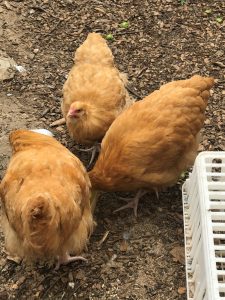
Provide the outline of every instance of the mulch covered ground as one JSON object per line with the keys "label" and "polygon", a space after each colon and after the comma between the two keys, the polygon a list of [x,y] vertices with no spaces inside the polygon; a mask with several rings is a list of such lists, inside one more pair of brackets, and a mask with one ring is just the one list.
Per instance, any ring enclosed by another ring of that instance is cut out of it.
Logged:
{"label": "mulch covered ground", "polygon": [[[92,31],[113,35],[113,40],[108,41],[120,70],[126,72],[129,78],[129,89],[133,97],[140,99],[164,83],[176,79],[185,79],[195,74],[214,76],[217,81],[207,109],[207,115],[200,150],[225,150],[224,130],[225,56],[224,42],[225,30],[225,2],[220,0],[142,0],[104,0],[58,0],[54,1],[46,0],[8,1],[0,2],[0,38],[1,50],[8,54],[19,65],[24,67],[26,71],[15,73],[14,78],[0,83],[0,107],[1,111],[0,124],[0,175],[3,176],[10,153],[7,139],[9,131],[15,128],[49,128],[50,123],[61,117],[60,110],[63,83],[73,63],[72,59],[76,48],[84,41],[88,33]],[[137,221],[129,209],[113,215],[112,211],[122,205],[117,194],[103,194],[96,210],[97,228],[91,239],[88,251],[85,255],[88,259],[88,263],[74,263],[57,271],[47,266],[26,266],[7,261],[3,246],[3,235],[1,240],[0,277],[0,299],[140,299],[165,300],[186,299],[185,288],[185,279],[183,224],[181,191],[181,182],[166,192],[160,194],[160,200],[153,194],[146,195],[140,203]],[[85,164],[89,160],[85,153],[77,153],[63,125],[53,129],[57,139],[80,157]],[[130,22],[128,28],[121,28],[120,24],[124,21]],[[102,238],[108,232],[107,238],[101,243]]]}

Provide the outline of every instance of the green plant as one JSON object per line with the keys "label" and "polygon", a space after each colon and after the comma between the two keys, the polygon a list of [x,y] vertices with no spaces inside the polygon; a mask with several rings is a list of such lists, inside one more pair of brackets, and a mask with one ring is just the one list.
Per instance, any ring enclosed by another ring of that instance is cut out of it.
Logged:
{"label": "green plant", "polygon": [[129,22],[127,21],[123,21],[120,25],[120,27],[125,29],[129,28]]}
{"label": "green plant", "polygon": [[206,14],[211,14],[212,12],[212,10],[210,9],[208,9],[206,10],[205,11]]}
{"label": "green plant", "polygon": [[111,42],[114,38],[112,34],[109,34],[105,35],[105,37],[106,40],[111,40]]}
{"label": "green plant", "polygon": [[218,23],[222,23],[223,21],[222,17],[217,17],[216,20]]}
{"label": "green plant", "polygon": [[186,0],[179,0],[180,4],[182,5],[186,4]]}

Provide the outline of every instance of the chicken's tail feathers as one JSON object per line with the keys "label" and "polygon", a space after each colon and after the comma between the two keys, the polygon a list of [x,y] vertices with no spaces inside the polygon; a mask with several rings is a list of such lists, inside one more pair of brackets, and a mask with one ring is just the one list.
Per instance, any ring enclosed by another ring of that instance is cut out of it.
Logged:
{"label": "chicken's tail feathers", "polygon": [[114,64],[114,58],[110,49],[107,44],[106,40],[98,33],[93,32],[88,34],[87,38],[84,42],[75,52],[74,58],[74,62],[77,64],[82,63],[95,64],[99,65],[100,64],[104,66],[111,66],[111,68]]}
{"label": "chicken's tail feathers", "polygon": [[214,78],[210,77],[204,77],[199,75],[195,75],[190,78],[185,80],[179,80],[170,82],[164,85],[159,89],[162,90],[167,90],[168,92],[168,87],[173,88],[179,87],[184,88],[192,88],[201,92],[208,91],[213,87],[214,83]]}
{"label": "chicken's tail feathers", "polygon": [[195,75],[188,79],[187,82],[187,87],[193,88],[198,91],[202,99],[205,103],[207,105],[209,97],[210,97],[210,91],[214,84],[214,78],[210,77],[204,77],[199,75]]}
{"label": "chicken's tail feathers", "polygon": [[206,90],[210,90],[213,87],[214,83],[214,78],[210,77],[204,77],[199,75],[195,75],[186,81],[187,87],[191,87],[200,90],[202,92]]}
{"label": "chicken's tail feathers", "polygon": [[204,101],[206,104],[207,105],[209,97],[210,97],[210,91],[211,89],[214,85],[214,78],[210,77],[204,77],[198,76],[201,77],[202,81],[202,83],[200,87],[201,96]]}
{"label": "chicken's tail feathers", "polygon": [[88,40],[94,43],[97,42],[105,42],[104,38],[101,36],[101,34],[94,32],[92,32],[88,34],[87,39]]}
{"label": "chicken's tail feathers", "polygon": [[59,218],[57,212],[54,207],[51,198],[49,194],[45,193],[46,194],[42,194],[34,196],[27,202],[27,204],[22,213],[23,222],[24,226],[24,237],[25,235],[24,245],[27,250],[28,255],[32,256],[47,256],[47,255],[55,252],[54,250],[58,248],[58,235],[56,234],[59,223]]}

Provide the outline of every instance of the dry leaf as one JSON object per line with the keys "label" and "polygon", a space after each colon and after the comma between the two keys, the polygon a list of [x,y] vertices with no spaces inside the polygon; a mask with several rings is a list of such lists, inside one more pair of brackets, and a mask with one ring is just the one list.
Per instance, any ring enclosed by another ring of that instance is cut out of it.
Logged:
{"label": "dry leaf", "polygon": [[126,252],[128,249],[128,244],[126,240],[123,240],[120,245],[120,251],[122,252]]}
{"label": "dry leaf", "polygon": [[182,264],[185,264],[185,254],[184,247],[178,246],[174,247],[170,252],[170,253],[173,257],[175,259],[172,259],[176,262],[178,262]]}

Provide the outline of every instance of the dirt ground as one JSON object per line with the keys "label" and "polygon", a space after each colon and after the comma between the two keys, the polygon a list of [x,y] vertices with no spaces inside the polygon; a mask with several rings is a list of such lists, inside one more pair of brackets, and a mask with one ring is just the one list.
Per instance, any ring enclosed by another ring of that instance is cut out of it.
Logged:
{"label": "dirt ground", "polygon": [[[61,117],[60,111],[61,91],[72,62],[74,51],[85,39],[89,31],[95,31],[104,34],[113,34],[114,40],[109,42],[119,69],[128,74],[130,91],[134,97],[140,99],[164,83],[176,79],[185,79],[194,74],[211,75],[217,80],[207,110],[207,115],[200,150],[225,150],[224,129],[225,57],[224,41],[225,33],[225,2],[220,0],[145,0],[141,1],[133,0],[95,0],[91,1],[83,0],[19,0],[11,1],[0,1],[0,39],[1,49],[15,60],[16,64],[24,67],[26,72],[16,72],[14,78],[0,83],[0,179],[3,176],[10,153],[8,142],[8,133],[15,128],[48,128],[51,122]],[[0,299],[140,299],[165,300],[186,299],[181,188],[181,182],[166,192],[160,193],[160,201],[152,194],[146,195],[140,203],[137,220],[133,217],[132,212],[128,210],[115,214],[111,212],[121,205],[118,194],[102,194],[95,216],[98,225],[90,241],[88,252],[84,254],[88,259],[88,263],[74,263],[55,272],[51,267],[41,265],[33,267],[20,265],[7,261],[3,246],[3,236],[1,236],[0,279]],[[52,129],[57,139],[71,150],[76,153],[64,126]],[[129,28],[123,29],[118,25],[125,20],[129,20]],[[107,231],[110,231],[105,241],[101,245],[99,242]],[[87,158],[85,154],[77,153],[86,165]],[[124,237],[129,238],[125,246]]]}

